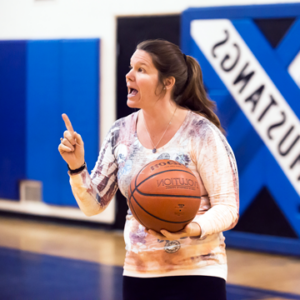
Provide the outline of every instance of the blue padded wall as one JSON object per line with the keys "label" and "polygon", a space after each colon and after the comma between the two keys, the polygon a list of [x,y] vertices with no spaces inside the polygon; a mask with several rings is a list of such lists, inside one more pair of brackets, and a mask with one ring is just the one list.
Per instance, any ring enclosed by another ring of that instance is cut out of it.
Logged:
{"label": "blue padded wall", "polygon": [[43,200],[48,203],[59,205],[77,205],[70,188],[66,164],[60,156],[57,148],[60,142],[59,138],[62,137],[65,129],[61,114],[66,112],[72,121],[74,129],[81,134],[85,142],[86,160],[90,170],[98,157],[99,129],[99,39],[89,39],[87,40],[72,40],[32,41],[28,42],[27,57],[27,136],[27,175],[29,179],[41,180],[43,184]]}
{"label": "blue padded wall", "polygon": [[28,179],[43,181],[43,198],[45,202],[57,204],[60,203],[60,188],[61,182],[58,172],[60,164],[60,157],[57,148],[62,129],[59,120],[59,116],[61,109],[61,102],[60,95],[61,91],[60,80],[60,41],[29,41],[27,45],[27,144],[27,175]]}
{"label": "blue padded wall", "polygon": [[[61,112],[66,112],[71,120],[74,130],[81,134],[85,144],[85,155],[87,166],[91,172],[97,159],[99,147],[99,65],[99,40],[89,40],[65,40],[61,42],[61,55],[62,59],[61,70]],[[68,181],[68,176],[66,172],[66,166],[60,157],[60,165],[63,165],[62,170],[61,179],[63,183],[61,192],[62,192],[61,198],[62,204],[69,205],[75,202]],[[65,130],[64,124],[61,119],[60,124],[63,125],[63,130]]]}
{"label": "blue padded wall", "polygon": [[0,146],[0,198],[15,200],[19,200],[19,194],[18,183],[20,179],[24,179],[26,175],[25,153],[26,149],[25,121],[26,115],[26,86],[25,82],[26,66],[26,41],[0,41]]}

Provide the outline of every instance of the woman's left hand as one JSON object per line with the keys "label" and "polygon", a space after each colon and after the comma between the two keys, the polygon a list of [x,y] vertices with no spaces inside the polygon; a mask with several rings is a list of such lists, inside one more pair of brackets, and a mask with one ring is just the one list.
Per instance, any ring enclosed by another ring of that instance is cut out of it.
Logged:
{"label": "woman's left hand", "polygon": [[159,239],[162,240],[176,240],[185,237],[200,237],[201,233],[201,229],[199,224],[194,222],[190,222],[183,230],[173,233],[172,233],[166,230],[161,230],[160,233],[150,229],[145,229],[146,232],[155,236]]}

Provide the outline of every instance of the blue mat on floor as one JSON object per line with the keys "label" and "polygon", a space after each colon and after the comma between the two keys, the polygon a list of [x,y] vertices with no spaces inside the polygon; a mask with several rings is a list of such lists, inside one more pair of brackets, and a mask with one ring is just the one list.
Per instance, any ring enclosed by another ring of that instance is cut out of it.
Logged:
{"label": "blue mat on floor", "polygon": [[[9,300],[64,300],[68,299],[77,300],[122,300],[122,268],[115,266],[108,266],[95,263],[46,255],[37,254],[29,252],[5,248],[0,248],[0,299]],[[228,283],[227,288],[227,294],[228,300],[238,300],[267,299],[271,297],[275,297],[285,299],[300,299],[300,296],[289,294],[232,285]]]}

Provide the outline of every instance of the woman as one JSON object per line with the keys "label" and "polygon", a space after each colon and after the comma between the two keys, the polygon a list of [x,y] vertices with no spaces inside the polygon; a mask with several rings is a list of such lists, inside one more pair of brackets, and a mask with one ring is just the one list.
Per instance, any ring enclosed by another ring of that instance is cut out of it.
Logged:
{"label": "woman", "polygon": [[79,134],[74,131],[66,115],[63,115],[67,129],[59,147],[60,153],[68,164],[72,190],[80,208],[88,216],[98,214],[106,208],[119,187],[124,196],[128,197],[127,190],[133,176],[146,164],[154,160],[163,159],[175,160],[189,167],[197,178],[201,189],[201,204],[195,219],[180,232],[172,233],[163,230],[159,233],[146,229],[138,223],[128,209],[124,234],[127,249],[124,267],[123,288],[124,300],[147,299],[189,299],[221,300],[226,299],[225,281],[227,276],[227,266],[223,231],[234,227],[238,219],[238,175],[234,155],[223,134],[219,119],[213,112],[214,104],[207,97],[203,86],[201,70],[196,60],[189,56],[185,56],[175,44],[161,40],[153,40],[140,43],[131,59],[130,70],[126,76],[128,91],[127,105],[141,110],[116,121],[111,128],[103,144],[95,167],[90,176],[85,165],[83,142]]}

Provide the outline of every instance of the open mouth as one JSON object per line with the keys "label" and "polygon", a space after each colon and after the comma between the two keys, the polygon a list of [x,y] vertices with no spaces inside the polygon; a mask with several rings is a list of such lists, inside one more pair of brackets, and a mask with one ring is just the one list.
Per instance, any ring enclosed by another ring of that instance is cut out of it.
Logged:
{"label": "open mouth", "polygon": [[135,89],[131,88],[129,90],[129,95],[134,96],[139,92]]}

